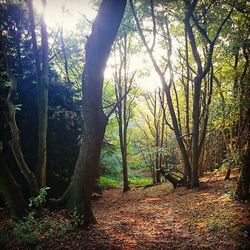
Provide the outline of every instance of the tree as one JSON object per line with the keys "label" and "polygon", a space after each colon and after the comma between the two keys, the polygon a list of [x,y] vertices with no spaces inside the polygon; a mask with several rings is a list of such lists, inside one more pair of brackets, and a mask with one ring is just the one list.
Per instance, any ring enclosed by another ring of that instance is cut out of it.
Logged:
{"label": "tree", "polygon": [[[20,137],[20,133],[16,121],[16,112],[18,108],[15,104],[15,100],[17,95],[17,84],[21,81],[22,77],[22,70],[19,64],[17,67],[14,63],[11,63],[13,58],[13,53],[7,48],[6,33],[15,41],[13,46],[16,46],[18,56],[15,58],[21,65],[21,43],[20,39],[21,35],[20,23],[20,19],[18,17],[13,21],[14,33],[13,37],[11,37],[13,31],[11,26],[9,30],[7,26],[7,32],[5,33],[1,30],[0,36],[1,48],[1,52],[3,56],[5,68],[5,74],[10,84],[9,92],[7,97],[3,97],[6,99],[7,109],[8,110],[7,119],[8,124],[11,130],[11,137],[9,141],[10,147],[11,145],[12,152],[20,170],[28,184],[30,195],[34,196],[38,194],[38,187],[36,179],[34,175],[28,166],[24,158],[23,152],[21,146]],[[15,184],[13,182],[13,187]]]}
{"label": "tree", "polygon": [[26,202],[20,189],[20,187],[16,182],[14,178],[10,172],[6,163],[3,152],[2,151],[2,145],[0,145],[0,168],[1,172],[0,179],[0,192],[3,196],[7,204],[10,209],[13,216],[18,218],[22,218],[26,213],[27,207],[28,209],[28,205]]}
{"label": "tree", "polygon": [[123,175],[123,191],[125,192],[130,190],[128,179],[128,162],[127,158],[128,140],[128,126],[132,115],[132,111],[137,91],[130,91],[132,87],[133,80],[136,72],[132,73],[132,75],[129,74],[129,55],[131,47],[131,35],[126,32],[124,34],[120,35],[118,40],[116,41],[114,49],[115,49],[114,55],[118,54],[118,58],[115,60],[119,62],[115,66],[115,72],[114,76],[115,84],[115,93],[117,105],[116,114],[119,130],[119,134],[120,148],[122,157]]}
{"label": "tree", "polygon": [[4,95],[4,90],[1,86],[0,107],[0,162],[0,169],[1,173],[0,178],[0,193],[10,210],[13,216],[20,218],[25,215],[27,207],[28,207],[26,202],[20,189],[20,187],[15,180],[8,168],[3,151],[3,141],[7,139],[7,141],[11,139],[5,137],[11,136],[6,129],[8,114],[6,116],[6,111],[9,109],[6,107],[6,103],[3,101],[6,97]]}
{"label": "tree", "polygon": [[126,0],[102,0],[98,14],[92,26],[92,32],[87,41],[86,48],[86,56],[82,80],[82,88],[83,102],[82,106],[83,116],[83,142],[80,149],[73,176],[69,185],[63,196],[58,201],[64,203],[69,209],[83,215],[84,223],[87,224],[97,223],[93,213],[91,205],[91,195],[95,184],[95,180],[98,176],[98,170],[102,143],[106,126],[108,121],[108,118],[103,111],[102,104],[103,74],[110,51],[124,13],[126,4]]}
{"label": "tree", "polygon": [[159,171],[162,164],[162,159],[163,143],[165,138],[164,131],[165,122],[164,111],[164,105],[162,102],[160,90],[155,89],[154,93],[148,93],[144,95],[145,99],[149,113],[144,116],[145,122],[147,125],[150,136],[151,134],[152,140],[152,146],[151,151],[153,151],[154,161],[154,167],[153,182],[155,183],[160,182],[160,171]]}
{"label": "tree", "polygon": [[[153,32],[152,44],[149,46],[135,10],[134,5],[132,0],[130,0],[130,3],[138,30],[142,41],[151,60],[155,70],[159,76],[163,89],[164,89],[175,135],[183,158],[185,172],[188,178],[188,183],[190,180],[191,187],[195,187],[199,185],[199,162],[201,150],[205,139],[208,116],[209,107],[211,100],[212,82],[213,78],[211,77],[209,94],[203,112],[203,121],[201,118],[201,99],[202,83],[203,85],[209,72],[212,76],[212,62],[214,47],[222,28],[232,13],[233,9],[231,9],[225,18],[221,18],[219,26],[212,35],[208,33],[208,28],[201,25],[195,11],[201,11],[197,1],[185,1],[184,11],[185,15],[184,21],[185,29],[189,39],[189,43],[191,47],[192,55],[196,65],[195,75],[192,81],[194,86],[194,89],[192,111],[192,145],[190,155],[185,144],[184,136],[182,133],[178,105],[177,106],[177,115],[174,106],[171,91],[172,85],[175,89],[174,83],[173,66],[171,58],[173,51],[172,40],[170,34],[168,13],[162,16],[164,26],[161,23],[160,27],[165,27],[163,32],[167,49],[167,56],[163,67],[157,62],[154,52],[157,36],[157,26],[161,19],[157,20],[155,12],[154,0],[150,0],[150,11],[152,20]],[[207,52],[202,56],[198,49],[198,42],[201,37]],[[209,5],[205,13],[200,14],[202,18],[206,19],[205,14],[212,7]],[[169,72],[169,80],[167,83],[166,75],[167,69]],[[160,7],[164,8],[164,3],[162,6]],[[178,94],[177,96],[176,100],[178,100]]]}
{"label": "tree", "polygon": [[41,17],[41,21],[40,25],[41,29],[41,56],[39,55],[39,51],[38,47],[36,34],[35,29],[35,25],[33,5],[32,0],[26,0],[29,10],[30,26],[32,37],[33,48],[36,70],[37,91],[38,121],[38,155],[36,173],[38,183],[39,187],[46,186],[46,175],[47,153],[47,138],[48,116],[48,74],[49,70],[48,57],[48,38],[44,15],[46,6],[46,0],[42,0],[43,10]]}
{"label": "tree", "polygon": [[239,162],[240,168],[240,173],[236,189],[236,198],[240,200],[245,200],[249,198],[250,178],[250,103],[249,78],[250,74],[249,69],[249,59],[250,49],[246,43],[243,48],[243,52],[245,60],[245,64],[241,80],[241,94],[242,108],[240,109],[241,113],[240,117],[245,119],[240,127],[242,133],[245,129],[245,136],[246,138],[240,153],[240,158]]}

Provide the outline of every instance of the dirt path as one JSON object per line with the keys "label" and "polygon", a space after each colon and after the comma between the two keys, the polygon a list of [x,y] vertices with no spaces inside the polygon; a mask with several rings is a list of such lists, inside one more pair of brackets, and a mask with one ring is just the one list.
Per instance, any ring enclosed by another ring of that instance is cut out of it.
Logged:
{"label": "dirt path", "polygon": [[110,241],[120,242],[120,245],[114,244],[114,247],[125,249],[237,249],[241,248],[250,249],[249,239],[250,227],[250,213],[249,204],[245,204],[234,202],[230,199],[230,192],[226,193],[235,183],[231,182],[224,183],[222,180],[223,176],[212,177],[208,182],[209,178],[203,179],[202,187],[198,190],[188,190],[184,188],[180,188],[172,192],[168,185],[164,184],[159,187],[154,187],[147,190],[135,190],[122,195],[120,190],[116,190],[108,191],[104,194],[104,198],[95,203],[96,214],[99,222],[98,228],[104,231],[110,237]]}
{"label": "dirt path", "polygon": [[[113,189],[104,192],[104,196],[92,204],[99,223],[95,226],[88,229],[78,229],[62,235],[41,240],[36,249],[133,249],[225,249],[229,250],[236,249],[250,249],[250,208],[249,203],[241,203],[230,200],[230,192],[235,184],[235,180],[224,183],[222,174],[217,176],[204,178],[200,189],[190,190],[184,188],[180,188],[173,190],[169,183],[145,189],[136,189],[124,194],[120,189]],[[69,219],[65,211],[54,213],[52,217],[56,224],[62,220]],[[21,249],[16,246],[12,249]]]}

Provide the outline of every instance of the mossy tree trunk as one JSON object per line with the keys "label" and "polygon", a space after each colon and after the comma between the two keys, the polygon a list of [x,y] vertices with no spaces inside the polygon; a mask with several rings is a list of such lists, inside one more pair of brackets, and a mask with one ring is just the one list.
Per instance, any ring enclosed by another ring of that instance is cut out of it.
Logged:
{"label": "mossy tree trunk", "polygon": [[247,200],[249,197],[250,179],[250,139],[249,141],[248,139],[247,148],[244,153],[241,157],[240,161],[241,167],[240,173],[236,189],[236,199],[241,200]]}

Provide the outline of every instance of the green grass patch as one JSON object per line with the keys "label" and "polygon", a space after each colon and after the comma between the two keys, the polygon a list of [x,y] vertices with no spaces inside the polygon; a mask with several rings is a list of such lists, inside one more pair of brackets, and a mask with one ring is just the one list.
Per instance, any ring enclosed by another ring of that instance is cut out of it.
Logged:
{"label": "green grass patch", "polygon": [[129,178],[129,182],[131,187],[137,187],[144,186],[152,184],[152,179],[150,178],[138,176],[130,176]]}
{"label": "green grass patch", "polygon": [[115,188],[113,187],[118,187],[120,183],[116,178],[108,176],[101,176],[99,180],[99,185],[102,187],[110,187]]}

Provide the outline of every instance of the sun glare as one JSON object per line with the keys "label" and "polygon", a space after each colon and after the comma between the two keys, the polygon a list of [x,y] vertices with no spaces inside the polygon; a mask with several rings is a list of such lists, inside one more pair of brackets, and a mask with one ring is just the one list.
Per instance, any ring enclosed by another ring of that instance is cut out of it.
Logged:
{"label": "sun glare", "polygon": [[[143,53],[139,53],[131,56],[129,64],[130,64],[129,71],[131,74],[135,71],[137,72],[135,77],[134,80],[135,83],[138,87],[147,91],[153,91],[161,86],[160,78],[159,77],[152,66],[150,60],[145,60],[145,54]],[[104,75],[105,79],[113,80],[114,70],[114,66],[115,62],[114,57],[110,56]]]}
{"label": "sun glare", "polygon": [[[73,30],[83,15],[88,19],[88,20],[93,21],[97,13],[92,7],[91,2],[86,0],[54,0],[52,1],[47,1],[46,11],[45,14],[45,18],[46,22],[49,27],[56,27],[60,25],[64,25],[62,26],[67,30]],[[42,10],[42,7],[41,0],[34,0],[34,7],[37,11],[39,14]]]}

